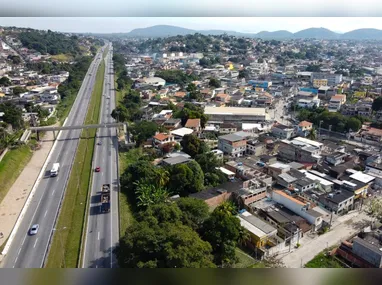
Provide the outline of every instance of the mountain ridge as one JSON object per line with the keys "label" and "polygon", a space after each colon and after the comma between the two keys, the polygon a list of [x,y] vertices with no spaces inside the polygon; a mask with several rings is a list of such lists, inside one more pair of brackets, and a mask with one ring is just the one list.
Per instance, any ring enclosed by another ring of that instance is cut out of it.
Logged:
{"label": "mountain ridge", "polygon": [[262,31],[258,33],[245,33],[233,31],[219,30],[220,29],[212,30],[197,30],[185,28],[177,26],[167,25],[157,25],[149,27],[133,29],[133,30],[127,33],[116,33],[114,34],[123,37],[138,38],[148,37],[146,38],[166,37],[199,33],[205,35],[218,35],[225,34],[234,36],[254,38],[271,39],[305,39],[309,38],[320,39],[338,39],[361,40],[382,40],[382,30],[370,28],[365,28],[353,30],[345,33],[337,33],[325,28],[312,28],[304,29],[295,33],[290,32],[286,30],[281,30],[269,32],[270,31]]}

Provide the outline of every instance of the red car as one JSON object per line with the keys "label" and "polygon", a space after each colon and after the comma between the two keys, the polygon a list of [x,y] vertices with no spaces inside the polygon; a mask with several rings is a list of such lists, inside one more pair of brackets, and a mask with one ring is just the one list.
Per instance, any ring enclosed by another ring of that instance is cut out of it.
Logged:
{"label": "red car", "polygon": [[98,165],[95,169],[95,172],[100,172],[100,170],[101,170],[99,166]]}

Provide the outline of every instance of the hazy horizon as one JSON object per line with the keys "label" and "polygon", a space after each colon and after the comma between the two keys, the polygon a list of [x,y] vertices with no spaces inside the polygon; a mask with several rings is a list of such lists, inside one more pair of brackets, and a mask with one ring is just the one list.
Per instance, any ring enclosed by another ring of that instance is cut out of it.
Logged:
{"label": "hazy horizon", "polygon": [[247,33],[257,33],[263,31],[269,31],[286,30],[294,33],[295,32],[309,28],[325,28],[340,33],[344,33],[356,29],[367,28],[382,29],[382,18],[330,17],[279,17],[271,18],[249,17],[146,17],[133,18],[111,17],[41,17],[13,17],[8,18],[0,18],[0,26],[14,26],[18,27],[57,31],[62,32],[85,33],[126,33],[137,28],[144,28],[157,25],[169,25],[196,30],[223,30]]}

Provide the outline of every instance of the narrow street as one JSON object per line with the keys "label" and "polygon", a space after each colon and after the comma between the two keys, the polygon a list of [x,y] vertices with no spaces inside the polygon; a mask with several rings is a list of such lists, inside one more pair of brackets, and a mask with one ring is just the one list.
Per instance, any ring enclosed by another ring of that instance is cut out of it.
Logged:
{"label": "narrow street", "polygon": [[313,238],[313,239],[306,235],[301,241],[301,247],[285,255],[279,256],[287,268],[301,268],[318,254],[322,251],[333,246],[338,245],[344,240],[359,232],[364,227],[370,224],[371,218],[363,212],[354,211],[355,212],[339,218],[339,223],[328,232],[320,236]]}

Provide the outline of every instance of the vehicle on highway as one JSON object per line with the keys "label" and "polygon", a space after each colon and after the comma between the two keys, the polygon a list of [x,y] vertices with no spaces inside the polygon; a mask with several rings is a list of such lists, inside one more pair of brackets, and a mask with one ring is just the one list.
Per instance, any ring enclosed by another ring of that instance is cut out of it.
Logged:
{"label": "vehicle on highway", "polygon": [[39,224],[36,224],[32,226],[29,233],[31,234],[29,235],[36,235],[38,232],[39,228]]}
{"label": "vehicle on highway", "polygon": [[101,211],[104,212],[110,212],[110,184],[104,184],[102,185],[101,194]]}
{"label": "vehicle on highway", "polygon": [[110,99],[110,96],[107,96],[107,99]]}
{"label": "vehicle on highway", "polygon": [[50,176],[53,177],[57,176],[59,171],[60,164],[58,163],[54,163],[52,169],[50,171]]}
{"label": "vehicle on highway", "polygon": [[100,141],[96,144],[101,145],[102,145],[102,142]]}
{"label": "vehicle on highway", "polygon": [[95,169],[95,172],[100,172],[101,170],[99,166],[98,165]]}

